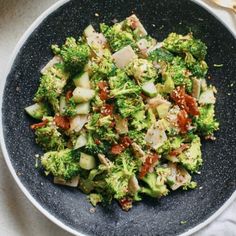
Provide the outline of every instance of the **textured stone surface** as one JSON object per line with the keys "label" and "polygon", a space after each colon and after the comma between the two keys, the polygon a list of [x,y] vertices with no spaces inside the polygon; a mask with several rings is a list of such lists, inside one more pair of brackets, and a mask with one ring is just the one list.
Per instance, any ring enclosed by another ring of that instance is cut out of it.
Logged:
{"label": "textured stone surface", "polygon": [[[185,231],[202,222],[218,209],[233,192],[236,186],[235,138],[235,107],[236,99],[233,91],[236,85],[234,79],[236,74],[235,55],[236,45],[235,40],[225,28],[201,8],[188,1],[166,1],[152,4],[151,1],[106,1],[101,2],[85,1],[73,1],[67,4],[48,17],[34,32],[21,50],[9,75],[5,91],[3,112],[4,118],[4,132],[11,160],[17,173],[21,173],[20,178],[30,192],[48,211],[73,228],[89,234],[100,235],[174,235]],[[38,85],[40,68],[51,58],[49,47],[51,43],[62,43],[67,35],[79,36],[87,24],[91,23],[96,25],[100,22],[110,23],[113,18],[120,20],[131,14],[133,11],[139,16],[147,30],[157,39],[162,40],[170,32],[186,33],[191,29],[195,35],[207,43],[209,49],[207,61],[210,67],[209,74],[213,77],[212,82],[218,89],[217,115],[221,123],[221,130],[217,135],[217,142],[205,142],[203,146],[203,153],[205,162],[200,175],[195,177],[202,189],[185,192],[179,191],[158,201],[148,198],[144,202],[136,204],[130,212],[124,214],[115,203],[105,208],[99,206],[95,213],[91,214],[89,210],[91,206],[86,200],[86,196],[75,190],[53,185],[42,173],[34,169],[34,155],[41,150],[34,144],[33,135],[29,128],[29,124],[33,122],[23,113],[23,108],[29,105]],[[223,68],[212,68],[214,64],[224,64]],[[189,222],[183,225],[179,224],[181,220]],[[95,17],[95,13],[99,13],[99,17]]]}

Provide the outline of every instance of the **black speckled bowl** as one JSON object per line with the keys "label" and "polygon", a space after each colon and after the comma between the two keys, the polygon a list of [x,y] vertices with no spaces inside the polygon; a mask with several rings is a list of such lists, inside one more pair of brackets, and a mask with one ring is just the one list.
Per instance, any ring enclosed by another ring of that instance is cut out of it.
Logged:
{"label": "black speckled bowl", "polygon": [[[196,4],[188,0],[164,0],[160,1],[148,0],[113,1],[83,0],[78,1],[74,0],[69,2],[65,1],[60,1],[46,12],[33,24],[20,41],[13,56],[6,80],[4,92],[2,96],[2,122],[1,137],[2,149],[8,165],[19,186],[38,209],[60,226],[75,234],[104,235],[175,235],[183,233],[189,234],[199,229],[219,214],[230,202],[235,197],[236,179],[236,151],[235,118],[236,96],[235,90],[236,64],[236,40],[228,30],[213,16]],[[218,88],[216,112],[221,125],[220,131],[216,134],[217,140],[213,142],[204,142],[202,147],[204,162],[200,175],[194,177],[202,188],[192,191],[177,191],[160,200],[146,199],[142,202],[135,204],[132,210],[127,213],[122,211],[115,203],[106,207],[98,206],[95,213],[90,213],[91,206],[86,199],[85,195],[78,190],[55,185],[41,173],[34,168],[35,161],[34,155],[41,152],[34,141],[33,133],[28,126],[33,122],[24,112],[24,108],[30,104],[39,83],[40,70],[52,56],[50,50],[50,44],[55,43],[61,44],[68,35],[78,37],[86,26],[91,23],[96,26],[101,22],[111,23],[114,18],[121,20],[133,13],[136,13],[143,23],[149,33],[160,41],[171,32],[186,33],[191,30],[196,36],[206,42],[208,49],[207,61],[210,67],[209,74],[212,78],[211,82]],[[212,64],[223,64],[222,68],[214,68]],[[187,221],[181,225],[180,221]]]}

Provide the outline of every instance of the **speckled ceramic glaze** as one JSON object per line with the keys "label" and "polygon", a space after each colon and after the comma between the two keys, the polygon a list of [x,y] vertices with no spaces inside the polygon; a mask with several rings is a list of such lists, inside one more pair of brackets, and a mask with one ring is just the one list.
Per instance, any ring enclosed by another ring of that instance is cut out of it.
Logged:
{"label": "speckled ceramic glaze", "polygon": [[[229,31],[211,15],[205,10],[189,0],[135,1],[137,0],[121,1],[75,0],[65,4],[47,17],[32,33],[19,52],[8,76],[3,97],[3,106],[2,110],[4,138],[10,160],[21,182],[37,202],[50,214],[69,227],[79,232],[91,235],[128,235],[176,235],[185,232],[203,222],[219,209],[233,193],[236,187],[236,162],[235,153],[236,137],[235,132],[236,128],[235,119],[236,95],[235,91],[236,85],[236,41]],[[25,114],[24,108],[32,103],[32,99],[39,83],[40,70],[52,56],[49,46],[54,43],[61,44],[67,36],[79,37],[85,27],[89,24],[97,26],[99,22],[111,23],[113,19],[121,20],[133,13],[137,14],[149,33],[160,41],[164,39],[170,32],[185,33],[192,31],[195,36],[203,40],[208,45],[208,54],[206,59],[209,66],[209,74],[212,78],[210,82],[218,88],[216,111],[221,126],[220,131],[216,134],[217,140],[213,142],[204,142],[202,147],[204,164],[201,170],[201,175],[195,175],[194,178],[202,188],[192,191],[175,191],[168,196],[158,200],[146,198],[143,202],[134,204],[133,209],[128,212],[123,212],[115,202],[106,207],[98,206],[94,214],[90,212],[91,205],[87,202],[86,195],[75,189],[54,185],[51,181],[50,177],[46,178],[42,171],[35,169],[35,153],[42,153],[35,143],[33,133],[28,126],[34,122]],[[222,68],[215,68],[212,64],[223,64]],[[186,224],[181,224],[180,221],[186,221]]]}

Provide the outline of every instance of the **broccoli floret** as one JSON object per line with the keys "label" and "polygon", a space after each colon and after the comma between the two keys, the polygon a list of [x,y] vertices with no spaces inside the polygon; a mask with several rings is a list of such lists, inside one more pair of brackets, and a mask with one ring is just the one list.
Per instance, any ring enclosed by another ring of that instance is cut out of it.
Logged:
{"label": "broccoli floret", "polygon": [[205,44],[200,40],[196,39],[193,38],[192,34],[189,34],[184,36],[179,34],[173,33],[171,33],[164,41],[164,47],[168,50],[174,53],[181,54],[186,52],[190,52],[196,59],[200,60],[204,60],[205,57],[207,52],[207,48]]}
{"label": "broccoli floret", "polygon": [[111,48],[114,52],[119,50],[128,45],[130,45],[134,47],[135,42],[132,34],[126,31],[123,31],[121,25],[122,24],[116,24],[112,26],[111,27],[105,24],[100,24],[100,27],[101,31],[107,39]]}
{"label": "broccoli floret", "polygon": [[65,145],[66,147],[66,142],[64,138],[63,137],[62,133],[59,132],[58,127],[54,124],[53,119],[53,117],[46,117],[43,119],[49,121],[42,127],[36,128],[35,131],[36,139],[36,143],[40,145],[43,149],[47,151],[52,150],[57,150],[64,149]]}
{"label": "broccoli floret", "polygon": [[140,94],[141,90],[142,89],[131,80],[126,81],[121,87],[120,87],[110,90],[110,96],[115,97],[121,96],[123,95],[136,94]]}
{"label": "broccoli floret", "polygon": [[144,129],[147,128],[147,123],[145,121],[146,117],[145,114],[145,110],[141,110],[137,112],[132,115],[131,125],[135,130],[139,131]]}
{"label": "broccoli floret", "polygon": [[156,68],[154,67],[151,61],[144,59],[139,58],[134,60],[127,65],[125,69],[126,73],[130,76],[133,76],[138,82],[142,83],[146,82],[150,80],[156,79],[157,75],[158,75],[157,72]]}
{"label": "broccoli floret", "polygon": [[55,45],[53,45],[53,49],[57,48],[56,52],[60,54],[62,57],[65,63],[66,69],[74,74],[77,73],[82,70],[85,65],[88,61],[90,54],[90,50],[88,45],[80,41],[76,42],[76,39],[72,37],[68,37],[65,42],[65,44],[61,46],[60,53],[57,46]]}
{"label": "broccoli floret", "polygon": [[105,76],[106,77],[114,75],[116,70],[116,66],[114,64],[112,60],[112,58],[108,58],[102,57],[104,58],[99,58],[95,61],[92,62],[90,66],[93,73],[98,74],[100,78]]}
{"label": "broccoli floret", "polygon": [[187,52],[186,51],[185,62],[188,68],[191,72],[193,76],[195,76],[199,78],[203,77],[207,74],[208,68],[208,66],[204,60],[198,61],[193,57],[191,53]]}
{"label": "broccoli floret", "polygon": [[66,180],[68,180],[75,176],[79,174],[80,167],[79,166],[79,158],[80,154],[77,151],[69,149],[63,149],[65,150],[55,151],[50,151],[45,153],[41,158],[41,163],[45,170],[47,174],[52,174],[53,176],[62,178]]}
{"label": "broccoli floret", "polygon": [[170,52],[167,50],[163,48],[159,48],[155,50],[150,53],[148,58],[152,61],[156,61],[159,62],[163,61],[168,62],[172,62],[173,58],[174,60],[174,55]]}
{"label": "broccoli floret", "polygon": [[111,89],[110,91],[110,95],[113,96],[119,96],[127,94],[131,94],[134,93],[134,94],[138,94],[141,92],[141,88],[135,84],[134,80],[133,80],[127,76],[127,74],[123,71],[119,69],[117,69],[115,75],[109,78],[109,85]]}
{"label": "broccoli floret", "polygon": [[167,182],[167,178],[170,174],[170,169],[166,167],[157,167],[155,172],[149,173],[142,179],[147,185],[147,187],[143,187],[141,190],[141,192],[146,194],[154,198],[158,198],[162,196],[166,196],[167,195],[169,191],[165,183]]}
{"label": "broccoli floret", "polygon": [[123,96],[117,98],[116,102],[119,112],[123,118],[130,116],[131,116],[137,112],[144,109],[144,104],[142,100],[139,96],[134,96],[130,95],[129,97]]}
{"label": "broccoli floret", "polygon": [[169,81],[173,81],[174,85],[177,86],[181,85],[185,85],[186,89],[187,92],[191,93],[192,89],[192,81],[189,76],[192,74],[188,71],[188,70],[183,59],[182,58],[177,56],[177,57],[174,58],[171,63],[167,64],[167,67],[163,70],[162,75],[165,80],[166,81],[171,80]]}
{"label": "broccoli floret", "polygon": [[39,87],[34,97],[34,101],[39,102],[46,100],[47,101],[52,105],[54,112],[58,112],[59,110],[59,102],[58,98],[61,94],[65,85],[66,85],[67,81],[69,77],[69,73],[65,72],[65,69],[63,64],[58,63],[48,69],[45,74],[41,77]]}
{"label": "broccoli floret", "polygon": [[89,119],[88,123],[87,123],[86,127],[91,133],[93,137],[98,139],[100,141],[107,141],[114,142],[118,139],[118,135],[115,131],[112,126],[113,119],[110,115],[108,116],[102,116],[98,113],[94,113]]}
{"label": "broccoli floret", "polygon": [[199,168],[202,164],[201,144],[200,138],[197,136],[195,136],[195,137],[191,143],[190,148],[183,152],[178,156],[178,158],[181,164],[188,170],[192,172],[197,172]]}
{"label": "broccoli floret", "polygon": [[128,133],[128,135],[131,139],[132,140],[136,143],[143,148],[146,146],[145,136],[145,132],[141,131],[134,130],[130,130]]}
{"label": "broccoli floret", "polygon": [[109,188],[110,188],[114,195],[115,200],[116,199],[120,199],[126,196],[128,192],[128,185],[130,178],[134,175],[138,168],[137,161],[136,162],[132,159],[131,155],[127,150],[120,155],[116,158],[114,165],[110,170],[106,178],[105,179]]}
{"label": "broccoli floret", "polygon": [[89,196],[89,200],[93,206],[96,206],[97,204],[102,202],[103,200],[103,198],[101,194],[93,193],[92,192]]}
{"label": "broccoli floret", "polygon": [[219,122],[214,118],[215,116],[214,106],[213,104],[209,104],[201,107],[199,109],[200,114],[198,118],[195,118],[194,122],[193,122],[196,127],[197,127],[197,131],[200,135],[205,136],[212,136],[214,132],[218,130],[219,128]]}

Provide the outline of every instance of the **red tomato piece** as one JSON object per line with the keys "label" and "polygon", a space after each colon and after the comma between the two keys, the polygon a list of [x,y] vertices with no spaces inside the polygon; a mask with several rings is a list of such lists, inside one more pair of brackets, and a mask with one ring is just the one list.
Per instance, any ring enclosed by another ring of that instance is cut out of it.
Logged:
{"label": "red tomato piece", "polygon": [[119,144],[114,144],[116,145],[113,145],[111,149],[111,153],[117,155],[121,153],[123,153],[121,152],[125,149],[123,145]]}
{"label": "red tomato piece", "polygon": [[68,90],[70,91],[67,91],[66,96],[66,101],[70,101],[69,100],[73,95],[73,94],[72,90]]}
{"label": "red tomato piece", "polygon": [[132,140],[127,136],[123,136],[125,137],[120,138],[120,143],[126,148],[130,146],[132,142]]}
{"label": "red tomato piece", "polygon": [[98,82],[98,86],[100,90],[99,92],[99,96],[101,99],[102,100],[107,100],[109,97],[108,86],[107,82],[103,81],[99,81],[101,82]]}
{"label": "red tomato piece", "polygon": [[199,115],[199,110],[197,104],[196,99],[191,96],[187,94],[185,94],[185,101],[189,109],[188,108],[188,113],[191,115],[195,116]]}
{"label": "red tomato piece", "polygon": [[187,144],[183,144],[178,148],[173,150],[168,154],[171,156],[176,156],[180,155],[183,151],[189,148],[189,145]]}
{"label": "red tomato piece", "polygon": [[171,97],[180,108],[187,111],[188,113],[188,107],[185,100],[185,91],[184,87],[182,87],[178,86],[175,90],[173,90],[170,96],[171,96]]}
{"label": "red tomato piece", "polygon": [[191,121],[192,120],[188,118],[188,115],[186,111],[185,110],[181,110],[178,114],[177,116],[177,120],[180,130],[182,133],[186,133],[188,130],[188,126]]}
{"label": "red tomato piece", "polygon": [[57,115],[54,117],[54,120],[57,126],[65,130],[69,129],[70,127],[70,122],[68,118],[63,116]]}
{"label": "red tomato piece", "polygon": [[122,209],[123,210],[128,211],[131,207],[132,209],[132,202],[133,202],[131,198],[128,198],[126,197],[121,199],[120,198],[119,203]]}
{"label": "red tomato piece", "polygon": [[139,175],[140,180],[141,179],[148,173],[150,169],[156,165],[159,158],[160,157],[156,154],[152,154],[154,155],[149,155],[146,159],[142,167],[141,168]]}
{"label": "red tomato piece", "polygon": [[105,104],[101,109],[101,114],[105,116],[110,115],[114,114],[113,113],[114,106],[110,104]]}
{"label": "red tomato piece", "polygon": [[44,126],[48,123],[48,121],[46,118],[45,120],[39,123],[31,125],[31,127],[30,125],[31,129],[35,129],[40,128]]}

